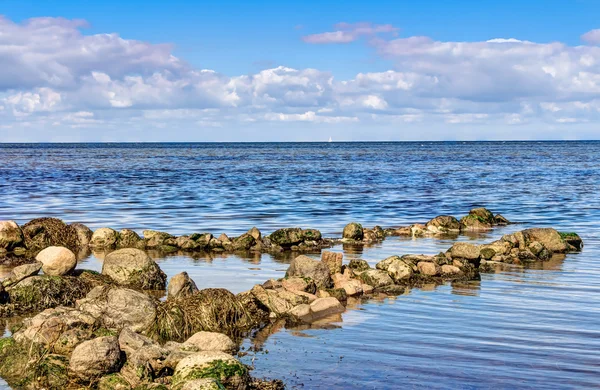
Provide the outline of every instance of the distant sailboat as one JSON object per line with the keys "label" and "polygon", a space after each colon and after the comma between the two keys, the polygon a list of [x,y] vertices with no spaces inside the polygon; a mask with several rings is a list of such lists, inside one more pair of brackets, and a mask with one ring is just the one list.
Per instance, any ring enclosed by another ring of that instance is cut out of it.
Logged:
{"label": "distant sailboat", "polygon": [[329,143],[333,142],[333,141],[331,137],[329,137],[329,141],[327,142],[331,142]]}

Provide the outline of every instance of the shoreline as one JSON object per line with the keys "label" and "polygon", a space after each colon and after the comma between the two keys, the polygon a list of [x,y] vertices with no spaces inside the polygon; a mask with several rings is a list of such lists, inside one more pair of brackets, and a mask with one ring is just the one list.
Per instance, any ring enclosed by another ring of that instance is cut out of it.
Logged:
{"label": "shoreline", "polygon": [[[489,272],[496,264],[544,261],[556,254],[582,250],[582,240],[574,233],[562,234],[551,228],[537,229],[533,228],[507,235],[491,243],[480,245],[458,242],[445,252],[434,256],[422,255],[391,256],[381,261],[373,268],[365,261],[354,259],[344,265],[342,254],[323,251],[320,261],[301,255],[293,259],[284,278],[268,280],[246,292],[235,295],[224,289],[198,289],[185,272],[174,276],[167,286],[166,277],[160,268],[143,250],[136,248],[121,248],[107,254],[101,274],[76,269],[75,254],[66,248],[47,247],[38,253],[38,263],[22,265],[3,283],[4,297],[8,302],[0,305],[4,313],[18,312],[27,313],[43,312],[25,321],[25,325],[2,343],[0,354],[13,354],[19,348],[36,346],[56,356],[56,343],[61,337],[74,347],[105,337],[112,337],[111,345],[122,349],[120,338],[124,331],[133,327],[136,335],[148,338],[145,345],[124,358],[120,358],[100,379],[117,374],[133,387],[131,378],[123,369],[150,349],[167,358],[173,354],[181,359],[167,367],[159,365],[151,369],[152,374],[138,380],[145,383],[175,388],[195,375],[213,375],[212,379],[229,384],[229,388],[247,388],[251,380],[247,372],[235,361],[210,351],[185,351],[183,345],[198,332],[216,333],[204,337],[219,338],[223,332],[239,343],[241,336],[267,327],[275,321],[285,321],[289,326],[307,324],[344,312],[348,297],[370,298],[401,295],[407,288],[429,283],[478,280],[480,272]],[[210,370],[200,364],[192,365],[191,373],[183,375],[179,363],[190,356],[198,354],[214,363]],[[41,343],[37,335],[47,332],[47,322],[60,323],[66,328],[50,344],[45,337]],[[63,380],[73,381],[71,363],[74,351],[68,349],[62,354]],[[143,316],[131,316],[131,312],[141,305],[155,314],[144,323]],[[161,302],[150,296],[149,288],[167,289],[167,300]],[[50,250],[60,252],[62,257],[69,257],[70,265],[66,266],[44,254]],[[344,235],[357,237],[364,231],[349,223]],[[70,318],[77,322],[83,317],[91,318],[85,325],[69,326],[63,319]],[[232,363],[215,374],[215,363],[224,359]],[[31,297],[40,291],[57,294],[53,297],[44,294],[43,302]],[[7,372],[0,367],[0,374],[14,382],[14,371]],[[99,379],[91,375],[82,381],[96,385]],[[421,232],[421,226],[413,226],[409,232]],[[122,302],[129,302],[126,306],[114,312]],[[362,241],[352,239],[353,246]],[[37,276],[41,268],[45,275]],[[172,382],[165,385],[162,378]],[[99,336],[105,332],[113,336]],[[79,332],[85,336],[70,335]],[[232,371],[230,365],[240,368]],[[63,271],[51,276],[58,269]]]}

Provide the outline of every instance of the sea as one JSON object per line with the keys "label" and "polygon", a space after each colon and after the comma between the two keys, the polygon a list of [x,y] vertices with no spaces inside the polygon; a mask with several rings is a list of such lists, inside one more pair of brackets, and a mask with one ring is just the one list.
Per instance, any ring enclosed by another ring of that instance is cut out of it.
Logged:
{"label": "sea", "polygon": [[[458,284],[450,283],[411,289],[399,297],[353,302],[339,319],[318,326],[287,329],[281,325],[248,337],[242,347],[250,352],[241,361],[253,367],[253,376],[282,379],[290,389],[600,389],[600,141],[554,141],[550,142],[193,143],[61,144],[0,144],[0,220],[14,220],[21,224],[38,217],[58,217],[69,223],[82,222],[94,230],[101,227],[160,230],[176,234],[206,232],[236,236],[255,226],[265,234],[284,227],[316,228],[327,237],[338,237],[346,223],[355,221],[367,226],[398,227],[428,220],[438,215],[465,216],[473,207],[485,207],[518,223],[479,234],[461,235],[455,239],[391,237],[380,243],[362,248],[335,246],[331,250],[344,253],[344,261],[359,257],[373,264],[393,254],[434,254],[445,251],[457,240],[479,244],[492,241],[507,233],[531,227],[553,227],[561,231],[576,232],[584,239],[584,250],[528,266],[507,266],[492,273],[482,274],[481,281]],[[223,287],[237,293],[249,289],[255,284],[284,275],[291,257],[266,255],[174,255],[154,257],[169,277],[186,270],[200,288]],[[79,268],[101,269],[103,254],[91,252],[81,259]],[[11,270],[0,268],[0,276]]]}

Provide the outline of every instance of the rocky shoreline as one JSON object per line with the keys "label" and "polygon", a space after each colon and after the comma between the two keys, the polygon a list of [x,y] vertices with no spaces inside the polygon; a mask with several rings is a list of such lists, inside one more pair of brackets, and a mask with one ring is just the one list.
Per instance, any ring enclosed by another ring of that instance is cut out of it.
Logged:
{"label": "rocky shoreline", "polygon": [[[235,357],[242,337],[283,320],[290,326],[314,323],[343,313],[348,299],[358,297],[365,299],[400,295],[409,287],[425,284],[475,280],[498,264],[518,264],[549,260],[553,255],[578,251],[584,247],[581,238],[576,233],[562,233],[550,228],[526,229],[481,246],[458,241],[445,252],[435,255],[407,254],[383,259],[373,268],[364,260],[352,260],[345,264],[342,253],[322,251],[320,261],[301,254],[292,260],[284,278],[266,281],[245,292],[236,295],[224,289],[199,289],[185,272],[172,277],[168,284],[166,275],[145,251],[151,248],[173,247],[178,250],[307,252],[318,251],[338,243],[364,245],[383,240],[388,235],[445,235],[493,228],[509,221],[484,209],[474,209],[461,220],[448,216],[439,216],[425,224],[406,227],[365,229],[358,223],[347,224],[341,239],[324,239],[317,230],[293,228],[279,230],[264,238],[257,228],[230,240],[225,234],[217,238],[208,233],[176,237],[161,232],[145,231],[143,239],[132,231],[103,228],[93,232],[82,224],[67,225],[56,219],[37,219],[20,227],[12,221],[0,222],[0,245],[7,258],[24,260],[0,283],[0,319],[28,315],[24,321],[16,321],[11,337],[0,339],[0,376],[15,388],[75,388],[86,387],[104,389],[275,389],[284,387],[281,382],[252,378],[250,370]],[[84,247],[109,248],[101,273],[77,269],[77,254]],[[156,299],[155,290],[166,291],[167,300]]]}

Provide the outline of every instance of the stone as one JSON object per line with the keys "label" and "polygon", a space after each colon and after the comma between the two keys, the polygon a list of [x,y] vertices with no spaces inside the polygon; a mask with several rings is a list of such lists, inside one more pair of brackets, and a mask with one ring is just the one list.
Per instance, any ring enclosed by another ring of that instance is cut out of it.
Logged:
{"label": "stone", "polygon": [[138,350],[144,347],[157,344],[153,340],[145,336],[135,332],[131,329],[125,326],[120,333],[118,338],[119,346],[120,350],[124,352],[127,356],[131,355]]}
{"label": "stone", "polygon": [[120,373],[128,382],[137,387],[141,382],[151,382],[154,378],[159,377],[166,365],[170,351],[156,344],[151,344],[142,347],[127,356],[127,360]]}
{"label": "stone", "polygon": [[115,246],[117,242],[118,238],[118,232],[110,228],[98,228],[93,234],[91,240],[89,244],[91,247],[100,248],[109,248]]}
{"label": "stone", "polygon": [[27,278],[38,274],[42,267],[42,263],[37,261],[36,262],[19,266],[13,268],[10,274],[2,281],[1,286],[7,287],[15,284]]}
{"label": "stone", "polygon": [[176,366],[172,380],[173,387],[178,386],[185,383],[199,378],[208,379],[215,379],[219,381],[224,388],[236,390],[240,390],[245,389],[249,380],[248,372],[247,368],[232,356],[226,353],[217,351],[202,351],[186,357],[181,360]]}
{"label": "stone", "polygon": [[345,310],[344,306],[340,302],[339,300],[333,297],[326,298],[319,298],[310,304],[310,307],[313,320],[325,317],[330,315],[337,314],[344,312]]}
{"label": "stone", "polygon": [[453,258],[463,258],[469,260],[474,260],[479,259],[480,255],[480,247],[476,245],[471,244],[467,243],[459,242],[454,244],[450,249],[450,253]]}
{"label": "stone", "polygon": [[567,233],[560,232],[562,233],[559,233],[564,240],[570,245],[574,248],[579,251],[583,249],[583,241],[579,235],[575,233],[571,232]]}
{"label": "stone", "polygon": [[286,273],[286,277],[297,276],[311,278],[315,283],[318,288],[325,287],[329,287],[331,284],[330,272],[328,266],[322,262],[303,255],[301,255],[293,259]]}
{"label": "stone", "polygon": [[21,229],[16,222],[11,220],[12,221],[0,221],[0,249],[11,251],[16,248],[24,246],[24,237],[23,233]]}
{"label": "stone", "polygon": [[307,241],[316,242],[320,241],[322,239],[322,235],[320,231],[315,229],[305,229],[303,230],[302,231],[302,237],[305,242]]}
{"label": "stone", "polygon": [[179,248],[186,250],[193,250],[199,248],[200,246],[197,242],[190,237],[188,236],[179,236],[175,241],[176,246]]}
{"label": "stone", "polygon": [[25,320],[21,329],[13,335],[15,340],[20,343],[33,343],[48,347],[52,347],[59,339],[63,333],[73,329],[81,329],[79,330],[92,329],[96,323],[96,318],[88,313],[77,309],[62,307],[58,307],[53,309],[47,309],[31,318]]}
{"label": "stone", "polygon": [[316,292],[316,285],[311,279],[297,276],[293,276],[283,279],[281,282],[282,287],[288,290],[293,291],[307,292],[312,293]]}
{"label": "stone", "polygon": [[117,250],[108,254],[103,261],[102,274],[109,277],[120,285],[144,289],[151,289],[160,290],[165,288],[166,282],[166,276],[156,263],[144,251],[134,248],[127,248]]}
{"label": "stone", "polygon": [[353,279],[349,279],[351,280],[347,280],[343,281],[335,286],[337,288],[341,288],[345,291],[347,296],[352,296],[361,295],[363,292],[363,283],[359,280]]}
{"label": "stone", "polygon": [[383,260],[376,264],[376,268],[387,272],[395,283],[397,283],[409,279],[413,274],[413,270],[412,266],[408,264],[401,258],[397,256],[392,256]]}
{"label": "stone", "polygon": [[492,212],[485,208],[474,208],[469,211],[469,215],[472,215],[477,217],[481,220],[486,223],[493,224],[494,222],[494,216]]}
{"label": "stone", "polygon": [[283,287],[283,286],[282,282],[274,279],[270,279],[265,282],[261,285],[266,289],[274,289]]}
{"label": "stone", "polygon": [[254,240],[258,241],[261,240],[262,235],[261,234],[260,230],[256,227],[254,227],[248,231],[248,234],[254,238]]}
{"label": "stone", "polygon": [[364,235],[363,228],[361,224],[355,222],[351,222],[344,227],[343,231],[342,238],[347,240],[360,241],[363,239]]}
{"label": "stone", "polygon": [[349,263],[348,268],[354,271],[359,272],[365,271],[370,269],[371,268],[368,263],[368,262],[362,259],[351,259]]}
{"label": "stone", "polygon": [[270,235],[269,238],[271,242],[282,247],[290,247],[298,244],[302,242],[304,238],[303,234],[302,229],[298,228],[286,228],[277,230]]}
{"label": "stone", "polygon": [[129,229],[123,229],[119,232],[116,244],[117,248],[135,248],[139,245],[142,240],[140,236],[134,231]]}
{"label": "stone", "polygon": [[410,228],[411,236],[416,237],[420,237],[425,236],[428,232],[427,228],[425,225],[421,224],[414,224],[410,226]]}
{"label": "stone", "polygon": [[92,338],[93,334],[92,330],[88,328],[78,328],[76,327],[65,331],[60,335],[58,339],[54,344],[52,350],[56,353],[63,355],[67,355],[71,354],[75,347],[83,342]]}
{"label": "stone", "polygon": [[97,386],[97,390],[131,390],[131,386],[123,376],[119,374],[109,374],[111,375],[104,376],[98,381]]}
{"label": "stone", "polygon": [[270,289],[266,289],[259,285],[255,285],[250,292],[263,306],[267,308],[269,312],[274,313],[278,315],[285,313],[290,310],[293,306],[289,301],[279,296],[278,292],[274,290]]}
{"label": "stone", "polygon": [[231,241],[228,236],[224,233],[222,233],[218,238],[219,241],[225,244],[226,243],[231,243]]}
{"label": "stone", "polygon": [[510,221],[506,218],[500,214],[496,214],[494,217],[494,223],[497,225],[506,225],[510,224]]}
{"label": "stone", "polygon": [[447,275],[455,275],[462,274],[462,272],[460,268],[456,266],[452,265],[447,265],[447,264],[441,266],[441,273]]}
{"label": "stone", "polygon": [[167,245],[170,245],[166,242],[173,237],[170,233],[163,232],[152,230],[143,230],[143,236],[146,241],[146,246],[149,248],[155,248]]}
{"label": "stone", "polygon": [[455,217],[446,215],[443,215],[435,217],[426,224],[426,229],[430,232],[434,234],[438,234],[457,233],[460,231],[460,223]]}
{"label": "stone", "polygon": [[198,289],[195,283],[189,276],[186,271],[173,276],[169,282],[168,287],[167,299],[170,299],[187,296],[191,295],[198,291]]}
{"label": "stone", "polygon": [[219,351],[229,353],[233,353],[237,350],[237,346],[231,338],[226,335],[221,333],[201,331],[196,333],[186,340],[184,344],[188,346],[192,346],[196,347],[198,351]]}
{"label": "stone", "polygon": [[83,247],[88,246],[91,241],[93,234],[92,230],[84,224],[80,223],[74,223],[70,225],[74,231],[77,237],[78,246]]}
{"label": "stone", "polygon": [[441,267],[435,263],[431,262],[420,262],[416,265],[420,273],[424,275],[430,276],[434,276],[439,275],[441,271]]}
{"label": "stone", "polygon": [[185,382],[181,388],[181,390],[221,390],[222,388],[217,380],[213,379],[206,378],[204,379],[198,379],[192,380]]}
{"label": "stone", "polygon": [[119,371],[121,360],[121,354],[117,337],[110,336],[96,338],[82,343],[75,348],[71,356],[69,364],[69,371],[76,376],[84,380],[88,380]]}
{"label": "stone", "polygon": [[323,251],[321,257],[321,261],[325,263],[328,267],[331,275],[341,272],[343,259],[343,253],[333,252],[327,251]]}
{"label": "stone", "polygon": [[244,250],[250,250],[256,243],[256,241],[253,236],[247,233],[246,233],[232,240],[232,249],[235,250],[239,251]]}
{"label": "stone", "polygon": [[100,286],[92,289],[84,299],[77,301],[76,306],[79,310],[89,313],[95,318],[102,322],[107,328],[114,329],[121,329],[128,326],[133,332],[141,332],[145,331],[153,324],[156,317],[156,304],[154,299],[147,295],[134,290],[123,288],[113,288],[105,286]]}
{"label": "stone", "polygon": [[58,247],[52,246],[44,249],[36,255],[36,260],[42,263],[42,269],[45,274],[51,276],[62,276],[71,273],[75,268],[77,264],[77,260],[75,254],[70,250],[64,247]]}
{"label": "stone", "polygon": [[525,243],[529,243],[535,241],[539,242],[550,251],[558,253],[562,253],[567,252],[569,248],[565,240],[561,236],[559,232],[552,228],[534,228],[528,229],[522,231],[523,236],[525,239]]}
{"label": "stone", "polygon": [[393,281],[386,271],[379,270],[375,269],[372,269],[365,271],[358,276],[362,282],[376,288],[382,287],[388,285],[393,284]]}

